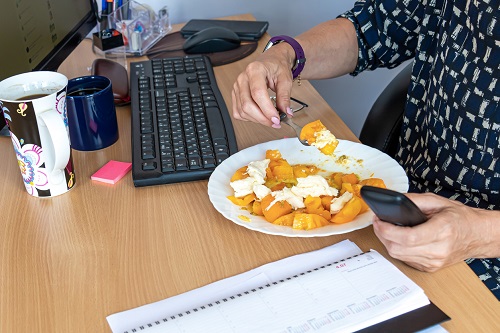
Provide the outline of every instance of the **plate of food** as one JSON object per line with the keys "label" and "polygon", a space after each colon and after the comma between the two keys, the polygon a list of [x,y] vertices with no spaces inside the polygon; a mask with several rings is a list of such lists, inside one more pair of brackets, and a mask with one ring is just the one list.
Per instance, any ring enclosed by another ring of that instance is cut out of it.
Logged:
{"label": "plate of food", "polygon": [[232,222],[249,229],[268,234],[292,237],[318,237],[346,233],[369,226],[372,222],[373,212],[369,209],[356,216],[352,221],[344,223],[331,223],[308,230],[297,230],[290,226],[271,223],[264,216],[255,214],[251,209],[234,203],[228,198],[235,195],[235,191],[231,184],[231,180],[237,171],[253,162],[265,160],[267,151],[278,151],[284,160],[291,165],[301,165],[314,166],[318,173],[324,176],[336,173],[355,174],[359,180],[374,178],[383,180],[384,187],[404,193],[408,190],[408,179],[403,169],[396,161],[386,154],[374,148],[355,142],[344,140],[338,140],[338,144],[333,153],[329,155],[322,153],[316,146],[303,146],[297,138],[287,138],[263,143],[242,150],[232,155],[217,167],[210,177],[208,184],[208,195],[215,209]]}

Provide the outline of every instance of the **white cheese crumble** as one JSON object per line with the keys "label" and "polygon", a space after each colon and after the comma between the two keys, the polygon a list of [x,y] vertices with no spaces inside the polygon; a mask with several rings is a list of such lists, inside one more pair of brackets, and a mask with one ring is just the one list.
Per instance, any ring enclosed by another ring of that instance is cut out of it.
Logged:
{"label": "white cheese crumble", "polygon": [[287,201],[292,207],[294,209],[304,208],[305,206],[303,200],[303,198],[294,194],[289,188],[286,187],[281,190],[272,192],[272,196],[275,198],[269,205],[266,209],[267,210],[268,210],[276,203],[280,201]]}
{"label": "white cheese crumble", "polygon": [[254,193],[254,187],[257,185],[261,185],[265,183],[266,169],[268,167],[270,160],[268,159],[263,159],[265,160],[250,162],[247,167],[247,173],[249,177],[243,179],[230,182],[230,186],[233,188],[235,197],[243,197],[249,194]]}
{"label": "white cheese crumble", "polygon": [[311,144],[315,146],[320,149],[324,147],[328,144],[331,143],[335,143],[338,141],[334,135],[328,130],[324,129],[315,133],[314,134],[316,141]]}
{"label": "white cheese crumble", "polygon": [[247,167],[247,172],[249,176],[254,178],[258,184],[264,184],[266,175],[266,170],[270,162],[270,159],[263,159],[265,160],[250,162]]}
{"label": "white cheese crumble", "polygon": [[261,200],[266,196],[271,193],[271,191],[267,186],[260,184],[254,184],[253,188],[253,192],[254,192],[258,200]]}
{"label": "white cheese crumble", "polygon": [[339,212],[345,205],[348,202],[352,199],[353,195],[351,192],[345,191],[340,197],[332,199],[330,207],[330,212],[331,214],[335,214]]}
{"label": "white cheese crumble", "polygon": [[311,175],[301,178],[297,178],[297,185],[293,186],[291,190],[295,195],[305,198],[308,196],[316,197],[325,196],[337,196],[338,190],[330,186],[325,178],[319,175]]}

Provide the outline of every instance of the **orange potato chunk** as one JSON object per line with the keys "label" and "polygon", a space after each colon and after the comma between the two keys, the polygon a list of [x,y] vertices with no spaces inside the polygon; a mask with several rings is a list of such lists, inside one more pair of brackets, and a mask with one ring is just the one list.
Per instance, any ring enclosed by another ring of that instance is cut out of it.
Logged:
{"label": "orange potato chunk", "polygon": [[235,181],[244,179],[249,177],[248,173],[247,172],[247,166],[246,166],[239,168],[233,175],[230,180],[230,182],[234,182]]}
{"label": "orange potato chunk", "polygon": [[[324,131],[328,131],[328,129],[324,126],[320,120],[317,120],[307,124],[303,127],[301,132],[299,136],[301,140],[306,140],[311,145],[317,141],[317,137],[319,132]],[[337,146],[339,142],[335,139],[327,143],[326,145],[318,149],[324,154],[328,155],[332,155]]]}
{"label": "orange potato chunk", "polygon": [[363,180],[362,180],[358,183],[361,185],[366,185],[378,187],[382,188],[386,188],[386,186],[383,180],[379,178],[368,178]]}
{"label": "orange potato chunk", "polygon": [[339,193],[341,195],[345,193],[346,191],[351,193],[354,194],[355,194],[355,192],[353,188],[353,185],[349,183],[342,183]]}
{"label": "orange potato chunk", "polygon": [[300,139],[303,140],[307,140],[310,145],[316,141],[315,134],[320,131],[326,129],[326,127],[322,124],[320,120],[316,120],[305,125],[302,129],[300,135]]}
{"label": "orange potato chunk", "polygon": [[344,174],[341,178],[343,184],[344,183],[356,184],[360,181],[359,180],[356,174],[352,173],[348,174]]}
{"label": "orange potato chunk", "polygon": [[323,217],[319,215],[315,214],[301,213],[296,213],[294,217],[293,222],[292,228],[299,230],[309,230],[317,228],[328,225],[329,221]]}
{"label": "orange potato chunk", "polygon": [[331,202],[333,198],[333,196],[325,196],[321,197],[321,202],[325,210],[330,211]]}
{"label": "orange potato chunk", "polygon": [[261,204],[263,214],[265,219],[269,222],[273,222],[280,217],[287,214],[291,213],[293,210],[292,206],[286,201],[279,201],[270,206],[270,204],[274,201],[274,197],[270,194],[262,199]]}
{"label": "orange potato chunk", "polygon": [[319,172],[319,168],[313,165],[308,165],[301,164],[297,165],[292,166],[295,178],[304,178],[310,175],[314,175],[318,173]]}
{"label": "orange potato chunk", "polygon": [[279,180],[285,182],[291,182],[295,181],[295,177],[294,174],[293,169],[287,162],[287,165],[279,165],[275,166],[272,170],[273,175],[276,180]]}
{"label": "orange potato chunk", "polygon": [[227,197],[230,201],[239,206],[245,207],[251,203],[256,199],[256,197],[254,193],[251,193],[241,198],[238,198],[234,196],[229,196]]}
{"label": "orange potato chunk", "polygon": [[330,186],[334,187],[335,188],[340,189],[342,185],[342,178],[344,174],[340,172],[335,172],[337,173],[332,173],[328,178],[327,180]]}
{"label": "orange potato chunk", "polygon": [[347,202],[343,208],[331,218],[330,222],[341,224],[339,223],[344,223],[352,221],[356,216],[360,213],[362,205],[361,203],[361,199],[355,196],[353,196],[349,202]]}
{"label": "orange potato chunk", "polygon": [[263,216],[262,206],[260,201],[255,200],[254,202],[253,200],[252,208],[253,214],[260,216]]}
{"label": "orange potato chunk", "polygon": [[285,226],[289,226],[291,227],[293,225],[294,217],[296,213],[297,212],[293,211],[291,213],[281,216],[272,222],[273,224]]}
{"label": "orange potato chunk", "polygon": [[316,214],[321,216],[328,220],[330,220],[331,216],[330,212],[326,210],[325,209],[322,203],[322,199],[319,197],[315,197],[307,196],[304,201],[304,203],[306,207],[306,213],[312,214]]}
{"label": "orange potato chunk", "polygon": [[361,197],[360,190],[363,185],[359,184],[352,184],[353,194],[357,196],[357,197],[361,199],[361,209],[358,215],[363,213],[369,210],[369,207]]}
{"label": "orange potato chunk", "polygon": [[279,160],[282,159],[282,156],[279,150],[267,150],[266,153],[265,157],[266,159],[270,159],[271,161],[275,160]]}

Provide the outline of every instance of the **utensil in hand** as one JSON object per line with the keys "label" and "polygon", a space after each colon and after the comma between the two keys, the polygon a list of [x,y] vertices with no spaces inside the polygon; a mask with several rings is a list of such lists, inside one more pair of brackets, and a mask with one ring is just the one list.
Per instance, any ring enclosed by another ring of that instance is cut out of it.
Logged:
{"label": "utensil in hand", "polygon": [[302,130],[302,127],[293,122],[287,115],[286,113],[279,111],[280,120],[281,122],[286,124],[294,129],[296,133],[297,137],[302,144],[306,146],[309,146],[307,140],[301,140],[300,138],[300,134]]}

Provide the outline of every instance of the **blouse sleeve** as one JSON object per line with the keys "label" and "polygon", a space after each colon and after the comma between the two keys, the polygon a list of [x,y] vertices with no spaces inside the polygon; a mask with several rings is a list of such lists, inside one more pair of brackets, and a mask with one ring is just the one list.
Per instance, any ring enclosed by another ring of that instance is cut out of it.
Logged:
{"label": "blouse sleeve", "polygon": [[413,57],[418,41],[418,36],[425,8],[425,0],[357,0],[352,9],[338,16],[350,20],[355,27],[358,39],[358,61],[355,71],[350,74],[354,76],[367,69],[371,70],[381,67],[392,68]]}

